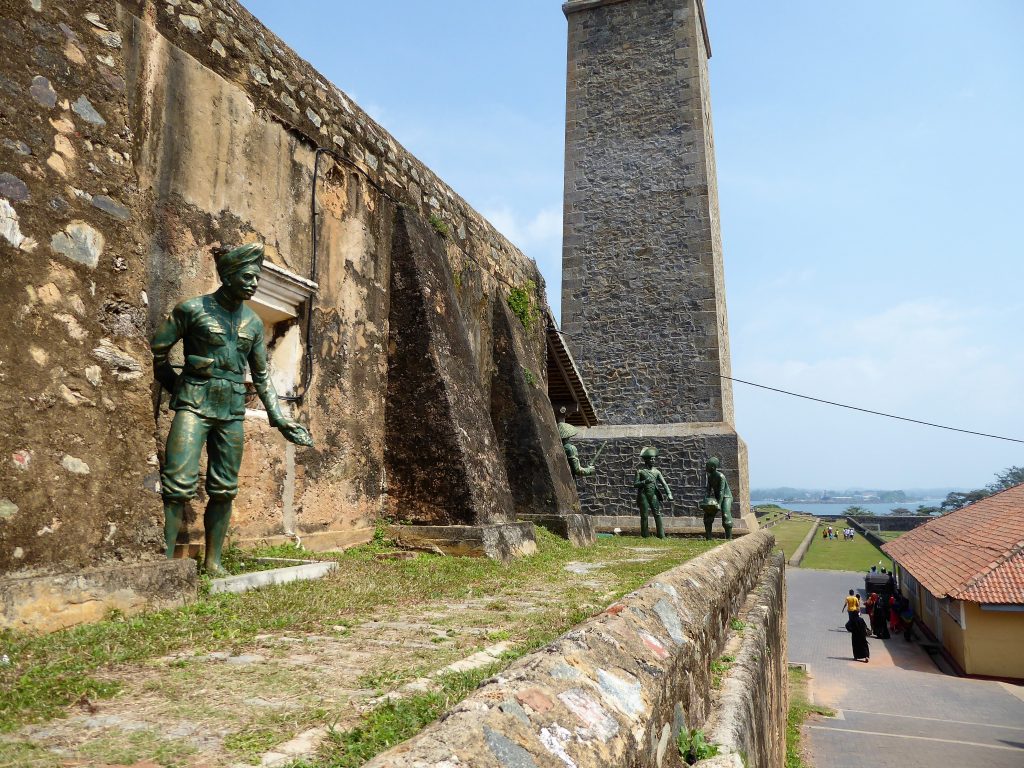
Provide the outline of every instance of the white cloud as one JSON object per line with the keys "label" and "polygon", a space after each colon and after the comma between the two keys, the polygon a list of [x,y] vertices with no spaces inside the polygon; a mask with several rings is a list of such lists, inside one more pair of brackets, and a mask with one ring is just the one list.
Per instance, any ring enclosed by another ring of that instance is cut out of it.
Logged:
{"label": "white cloud", "polygon": [[[869,409],[950,426],[1013,437],[1024,437],[1024,421],[1016,404],[1024,381],[1024,356],[1015,348],[1007,349],[988,333],[1003,319],[1003,308],[963,307],[945,300],[915,299],[857,317],[840,308],[831,315],[819,306],[798,341],[783,317],[773,322],[762,317],[734,347],[733,368],[736,376],[765,385]],[[849,486],[857,484],[902,486],[982,484],[998,469],[1023,462],[1014,444],[957,434],[755,390],[736,383],[738,429],[750,445],[752,479],[756,485],[792,484]],[[772,334],[789,342],[786,346],[771,342]]]}

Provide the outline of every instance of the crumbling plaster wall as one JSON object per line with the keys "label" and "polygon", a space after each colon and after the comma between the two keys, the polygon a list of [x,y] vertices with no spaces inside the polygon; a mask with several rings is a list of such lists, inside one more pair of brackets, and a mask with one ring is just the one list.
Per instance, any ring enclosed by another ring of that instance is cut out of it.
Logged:
{"label": "crumbling plaster wall", "polygon": [[[272,262],[321,285],[313,306],[314,371],[305,400],[292,411],[311,428],[317,447],[296,450],[294,502],[301,533],[336,533],[335,544],[366,538],[381,507],[389,263],[396,207],[446,224],[445,245],[482,391],[489,394],[492,371],[491,307],[513,288],[536,284],[535,301],[543,302],[543,283],[536,266],[354,104],[239,5],[229,0],[195,2],[0,0],[0,35],[8,53],[0,78],[0,278],[0,377],[0,449],[0,572],[77,567],[159,555],[161,508],[157,491],[159,443],[169,420],[165,396],[156,404],[147,342],[153,326],[177,301],[216,287],[210,246],[263,239]],[[284,441],[258,419],[250,419],[235,525],[242,539],[283,534]],[[316,146],[322,146],[318,190],[319,266],[312,275],[310,199]],[[529,348],[543,349],[542,329],[537,324],[521,338]],[[534,375],[543,382],[542,352]]]}

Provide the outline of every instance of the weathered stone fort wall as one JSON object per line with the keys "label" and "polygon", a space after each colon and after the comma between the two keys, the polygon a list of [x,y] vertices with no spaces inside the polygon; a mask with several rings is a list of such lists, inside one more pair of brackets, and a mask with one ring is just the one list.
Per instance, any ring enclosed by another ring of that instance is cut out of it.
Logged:
{"label": "weathered stone fort wall", "polygon": [[[276,331],[309,340],[313,360],[307,383],[304,343],[296,346],[291,409],[315,437],[315,448],[291,448],[260,416],[258,400],[246,420],[247,442],[233,527],[236,540],[282,540],[292,534],[320,549],[367,540],[382,513],[405,481],[404,499],[426,493],[404,466],[389,467],[389,444],[398,452],[405,426],[423,415],[389,408],[389,391],[413,390],[440,403],[425,428],[454,431],[437,473],[452,473],[451,486],[477,465],[491,467],[499,508],[477,492],[461,517],[467,523],[487,501],[492,519],[507,519],[531,501],[511,494],[502,454],[520,429],[541,435],[545,449],[560,450],[551,414],[535,406],[543,391],[543,327],[514,321],[495,339],[493,323],[510,290],[530,287],[538,316],[544,300],[543,281],[535,265],[341,92],[233,0],[193,2],[0,0],[0,37],[5,53],[0,80],[0,394],[0,573],[22,577],[160,557],[162,511],[158,488],[162,442],[172,413],[152,382],[148,336],[176,302],[217,287],[210,246],[262,240],[274,266],[317,284],[308,328],[301,313]],[[444,341],[429,381],[388,378],[401,344],[418,344],[417,329],[396,328],[392,263],[400,246],[397,230],[417,232],[413,284],[401,283],[399,303],[427,298],[425,335]],[[564,507],[577,504],[566,469],[556,462],[537,463],[549,475],[533,496]],[[533,419],[526,425],[489,414],[495,381]],[[476,429],[465,438],[453,413]],[[188,540],[200,541],[201,531],[193,523]],[[189,521],[202,516],[200,497]]]}
{"label": "weathered stone fort wall", "polygon": [[[776,768],[784,763],[787,690],[785,571],[781,553],[773,552],[774,536],[760,531],[723,546],[663,574],[540,651],[521,658],[417,736],[370,761],[368,768],[461,764],[499,768],[638,766],[642,768],[672,768],[683,765],[676,743],[681,729],[701,729],[721,751],[718,765]],[[712,663],[724,654],[734,658],[718,682]],[[743,622],[743,630],[731,629],[735,618]]]}

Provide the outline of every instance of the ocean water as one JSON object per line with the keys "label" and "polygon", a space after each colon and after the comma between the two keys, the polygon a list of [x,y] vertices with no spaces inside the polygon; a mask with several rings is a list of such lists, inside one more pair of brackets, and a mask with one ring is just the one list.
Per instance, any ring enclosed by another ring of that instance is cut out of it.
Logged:
{"label": "ocean water", "polygon": [[[886,515],[891,514],[894,508],[903,507],[914,513],[919,505],[938,507],[944,499],[928,499],[913,502],[891,503],[865,503],[853,504],[846,502],[840,504],[808,502],[772,502],[790,510],[805,512],[809,514],[825,516],[841,516],[849,506],[858,506],[876,515]],[[753,507],[768,502],[752,502]]]}

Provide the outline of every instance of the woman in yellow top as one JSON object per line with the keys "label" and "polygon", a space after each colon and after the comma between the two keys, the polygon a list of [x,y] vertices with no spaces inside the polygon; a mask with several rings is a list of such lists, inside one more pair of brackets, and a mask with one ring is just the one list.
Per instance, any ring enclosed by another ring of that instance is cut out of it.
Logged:
{"label": "woman in yellow top", "polygon": [[856,594],[854,589],[850,589],[848,595],[844,600],[843,609],[847,611],[848,615],[848,620],[846,627],[848,631],[852,631],[852,623],[859,618],[860,600]]}

